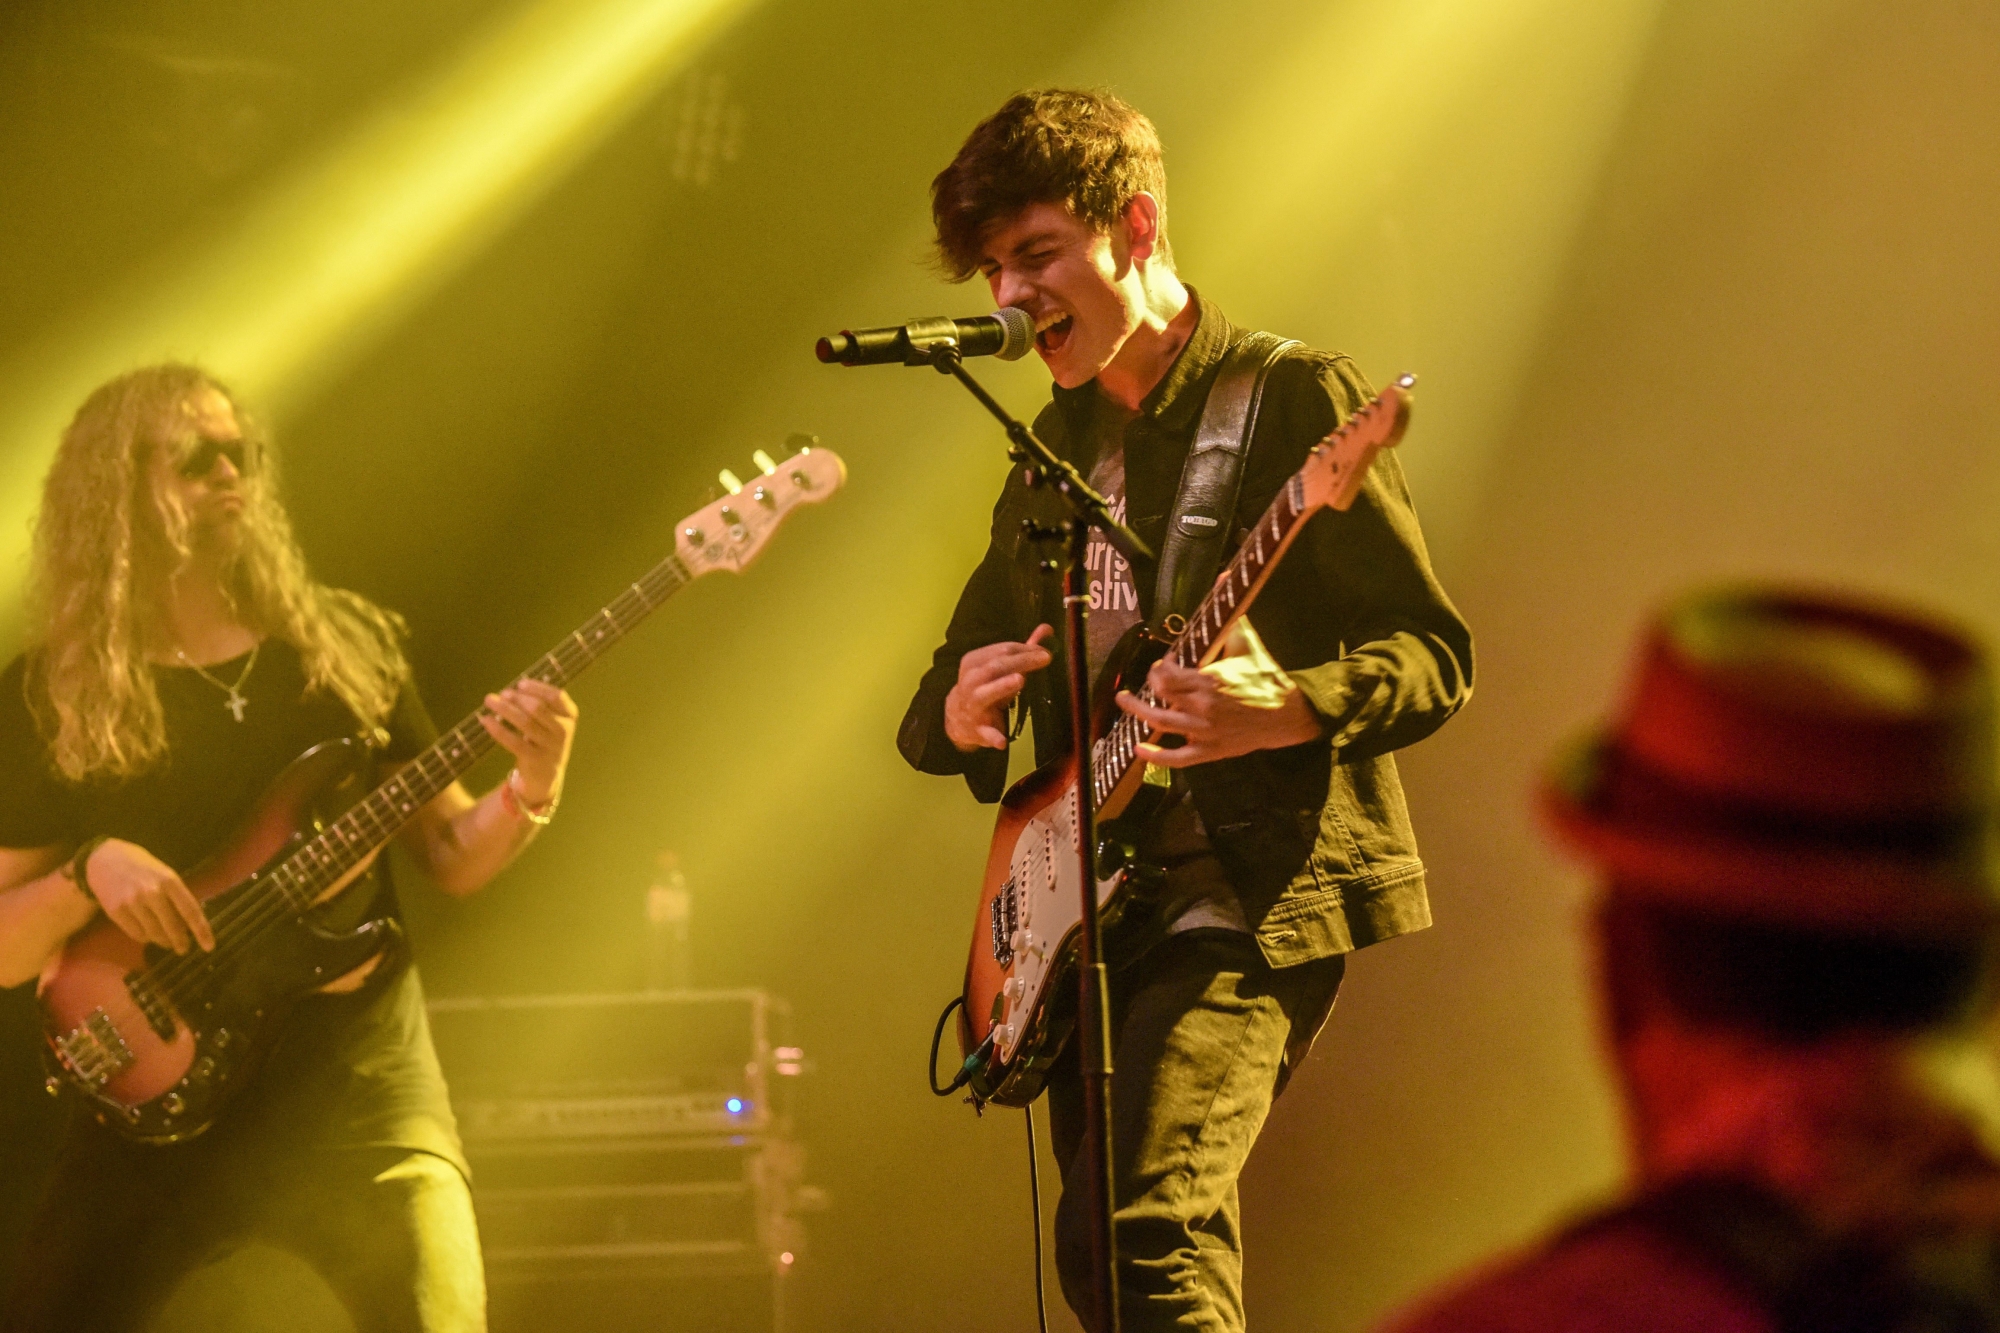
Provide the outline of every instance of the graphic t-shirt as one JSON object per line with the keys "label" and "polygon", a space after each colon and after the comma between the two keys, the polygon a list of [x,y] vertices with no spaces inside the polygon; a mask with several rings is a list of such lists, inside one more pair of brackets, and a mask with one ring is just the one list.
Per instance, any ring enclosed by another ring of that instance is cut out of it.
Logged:
{"label": "graphic t-shirt", "polygon": [[[1154,818],[1139,846],[1140,856],[1166,870],[1160,917],[1171,931],[1216,927],[1248,933],[1247,919],[1207,836],[1184,779],[1176,772],[1170,799]],[[1096,682],[1121,637],[1143,620],[1130,564],[1095,528],[1086,544],[1087,638],[1091,679]],[[1126,515],[1124,430],[1135,415],[1099,394],[1092,420],[1094,458],[1089,477],[1091,486],[1108,500],[1112,516],[1123,523]]]}
{"label": "graphic t-shirt", "polygon": [[[357,734],[361,724],[338,698],[308,688],[302,662],[293,646],[272,637],[250,655],[204,668],[222,687],[189,668],[153,666],[165,721],[169,753],[157,767],[129,780],[70,783],[56,773],[27,704],[25,658],[16,658],[0,676],[0,847],[74,846],[98,833],[132,841],[183,873],[225,842],[279,772],[313,744]],[[240,1133],[275,1147],[404,1147],[431,1152],[466,1168],[425,1016],[421,987],[413,968],[348,995],[311,995],[294,1009],[263,1067],[225,1107],[213,1133]],[[436,730],[413,688],[406,687],[385,727],[390,737],[379,758],[385,768],[413,757],[436,739]],[[331,910],[343,928],[375,916],[397,914],[386,866],[378,862],[379,888],[371,900],[364,883],[351,886]],[[228,704],[225,687],[241,676],[241,721]]]}

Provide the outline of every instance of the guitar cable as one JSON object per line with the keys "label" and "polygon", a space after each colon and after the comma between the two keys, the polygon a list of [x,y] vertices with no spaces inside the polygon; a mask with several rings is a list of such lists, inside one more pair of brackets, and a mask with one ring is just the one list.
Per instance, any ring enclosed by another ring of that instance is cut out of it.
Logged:
{"label": "guitar cable", "polygon": [[[1027,1138],[1035,1277],[1035,1291],[1039,1333],[1048,1333],[1045,1276],[1043,1217],[1039,1184],[1039,1160],[1032,1104],[1024,1110]],[[939,1086],[936,1076],[937,1056],[945,1026],[954,1011],[963,1008],[964,998],[961,993],[946,1005],[935,1026],[927,1066],[927,1077],[931,1092],[937,1096],[949,1096],[964,1086],[990,1053],[995,1038],[991,1033],[972,1054],[966,1058],[950,1084]],[[976,1110],[983,1110],[983,1104],[975,1095],[972,1100]]]}
{"label": "guitar cable", "polygon": [[[990,1033],[977,1049],[965,1058],[949,1085],[939,1086],[936,1077],[937,1056],[945,1026],[953,1011],[964,1007],[964,995],[959,995],[946,1005],[937,1022],[931,1044],[927,1072],[931,1092],[936,1096],[950,1096],[964,1086],[989,1055],[994,1043],[994,1034]],[[976,1110],[983,1110],[983,1102],[974,1095],[972,1099]]]}
{"label": "guitar cable", "polygon": [[1039,1333],[1048,1333],[1048,1323],[1045,1290],[1045,1264],[1043,1250],[1043,1217],[1039,1184],[1039,1164],[1033,1108],[1032,1103],[1023,1110],[1026,1123],[1034,1245],[1035,1287]]}

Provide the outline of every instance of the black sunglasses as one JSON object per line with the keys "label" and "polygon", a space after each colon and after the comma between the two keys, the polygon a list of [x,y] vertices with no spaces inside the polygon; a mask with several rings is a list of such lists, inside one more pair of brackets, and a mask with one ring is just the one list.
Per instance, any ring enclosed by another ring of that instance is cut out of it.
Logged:
{"label": "black sunglasses", "polygon": [[179,476],[192,480],[204,477],[212,470],[218,456],[227,458],[238,474],[246,474],[248,469],[247,448],[244,440],[240,438],[226,440],[203,437],[178,468]]}

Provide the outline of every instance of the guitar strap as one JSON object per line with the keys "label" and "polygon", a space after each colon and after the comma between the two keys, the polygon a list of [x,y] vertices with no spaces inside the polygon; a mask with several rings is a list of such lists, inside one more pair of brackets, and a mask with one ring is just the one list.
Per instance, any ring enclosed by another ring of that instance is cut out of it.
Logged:
{"label": "guitar strap", "polygon": [[1243,471],[1269,370],[1279,358],[1300,344],[1265,332],[1249,332],[1227,351],[1186,459],[1162,547],[1155,591],[1152,630],[1156,637],[1171,639],[1205,596],[1219,574],[1240,493]]}

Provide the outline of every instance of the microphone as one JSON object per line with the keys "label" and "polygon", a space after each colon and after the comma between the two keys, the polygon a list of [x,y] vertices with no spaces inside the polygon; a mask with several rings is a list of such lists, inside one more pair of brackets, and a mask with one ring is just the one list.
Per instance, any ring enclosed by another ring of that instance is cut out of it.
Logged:
{"label": "microphone", "polygon": [[839,333],[818,340],[815,351],[819,361],[850,366],[895,363],[910,365],[930,365],[930,353],[942,344],[954,344],[961,356],[995,355],[1007,361],[1023,357],[1034,342],[1034,320],[1026,311],[1008,306],[988,315],[962,319],[936,318],[916,320],[904,325]]}

